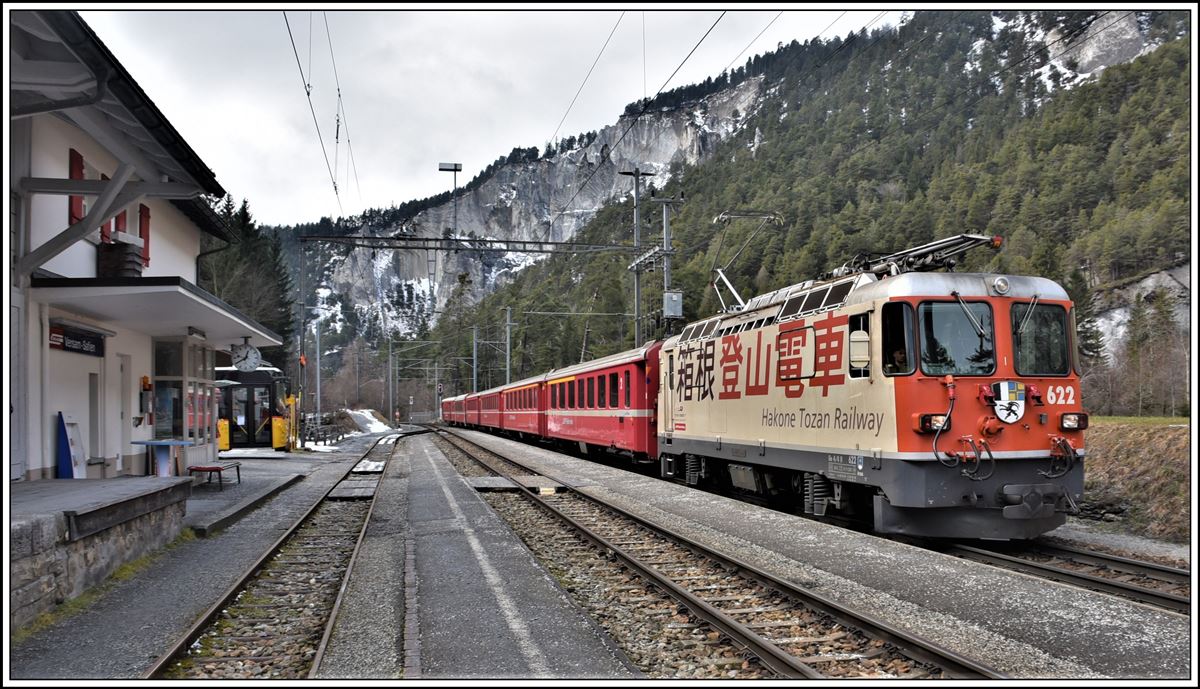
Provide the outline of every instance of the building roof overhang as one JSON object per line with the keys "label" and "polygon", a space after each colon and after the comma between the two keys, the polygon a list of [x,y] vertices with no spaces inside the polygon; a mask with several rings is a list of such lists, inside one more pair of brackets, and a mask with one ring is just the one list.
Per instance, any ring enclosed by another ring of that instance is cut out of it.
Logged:
{"label": "building roof overhang", "polygon": [[213,173],[76,11],[57,10],[20,10],[10,13],[10,80],[9,105],[12,118],[50,112],[84,130],[119,160],[134,165],[137,177],[149,182],[171,181],[195,185],[197,196],[170,201],[203,231],[229,241],[229,230],[201,195],[205,194],[220,198],[226,194]]}
{"label": "building roof overhang", "polygon": [[179,277],[170,276],[146,278],[77,278],[33,277],[29,296],[34,300],[97,321],[157,337],[183,336],[198,330],[214,348],[224,351],[248,337],[250,344],[260,347],[278,346],[283,342],[281,337],[208,292]]}

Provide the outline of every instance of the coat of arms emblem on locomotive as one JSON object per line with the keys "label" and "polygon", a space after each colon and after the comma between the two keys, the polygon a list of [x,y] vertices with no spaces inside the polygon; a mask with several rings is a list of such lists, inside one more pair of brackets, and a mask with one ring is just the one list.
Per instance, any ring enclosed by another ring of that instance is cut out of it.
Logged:
{"label": "coat of arms emblem on locomotive", "polygon": [[1026,391],[1024,383],[1013,381],[1001,381],[992,384],[991,388],[994,399],[993,405],[1000,420],[1010,424],[1018,421],[1022,418],[1025,407]]}

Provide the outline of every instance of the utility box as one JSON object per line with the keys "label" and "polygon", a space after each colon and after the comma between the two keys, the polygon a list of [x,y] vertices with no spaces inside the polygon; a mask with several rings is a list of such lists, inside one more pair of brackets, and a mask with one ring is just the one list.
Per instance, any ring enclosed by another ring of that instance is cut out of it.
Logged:
{"label": "utility box", "polygon": [[280,416],[271,416],[272,440],[272,447],[278,451],[287,451],[288,447],[288,427],[287,418]]}
{"label": "utility box", "polygon": [[230,450],[229,420],[224,418],[217,419],[217,428],[218,450],[221,451]]}
{"label": "utility box", "polygon": [[682,291],[676,290],[671,290],[663,292],[663,314],[665,318],[682,318]]}

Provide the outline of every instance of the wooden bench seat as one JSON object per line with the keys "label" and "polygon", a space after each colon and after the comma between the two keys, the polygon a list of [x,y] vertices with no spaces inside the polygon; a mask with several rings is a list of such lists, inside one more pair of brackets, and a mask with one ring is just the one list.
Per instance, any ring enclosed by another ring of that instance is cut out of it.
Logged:
{"label": "wooden bench seat", "polygon": [[210,483],[214,472],[218,477],[218,484],[223,491],[223,470],[232,469],[236,470],[237,481],[240,485],[240,462],[223,462],[219,464],[209,465],[191,465],[187,467],[190,476],[196,473],[204,473],[209,474],[205,483]]}

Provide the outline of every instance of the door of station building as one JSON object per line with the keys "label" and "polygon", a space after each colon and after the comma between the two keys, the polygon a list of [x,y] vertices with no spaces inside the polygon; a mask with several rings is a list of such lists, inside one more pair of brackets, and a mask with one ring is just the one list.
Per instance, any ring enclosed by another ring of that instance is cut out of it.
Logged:
{"label": "door of station building", "polygon": [[271,420],[270,387],[266,385],[239,385],[231,387],[227,393],[231,396],[230,423],[230,434],[231,446],[269,446],[271,442]]}

